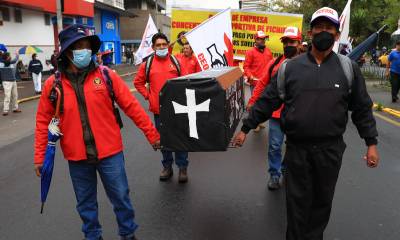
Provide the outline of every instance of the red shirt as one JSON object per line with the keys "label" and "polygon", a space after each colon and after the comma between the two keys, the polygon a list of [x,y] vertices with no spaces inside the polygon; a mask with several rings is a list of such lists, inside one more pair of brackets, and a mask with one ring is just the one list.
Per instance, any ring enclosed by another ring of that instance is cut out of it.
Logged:
{"label": "red shirt", "polygon": [[186,57],[182,52],[181,54],[177,54],[176,57],[178,60],[180,64],[181,68],[181,74],[182,76],[194,73],[200,72],[201,70],[201,68],[198,62],[196,57],[193,55],[189,57]]}
{"label": "red shirt", "polygon": [[[89,123],[95,140],[99,160],[113,155],[123,150],[122,140],[119,126],[116,120],[113,112],[112,101],[104,81],[101,81],[102,76],[99,67],[89,73],[86,78],[83,87]],[[64,101],[63,112],[60,117],[60,128],[62,135],[60,143],[65,160],[78,161],[87,159],[85,146],[78,104],[75,92],[70,82],[63,73],[61,80],[64,97]],[[123,111],[143,132],[150,143],[154,143],[161,138],[147,114],[138,101],[131,93],[128,87],[122,79],[113,71],[109,70],[109,73],[115,95],[116,102]],[[44,162],[46,148],[48,141],[48,126],[55,112],[53,105],[49,99],[54,80],[54,74],[45,83],[39,103],[36,118],[34,163],[38,164]]]}
{"label": "red shirt", "polygon": [[146,62],[142,63],[133,81],[135,87],[138,91],[145,99],[149,101],[149,110],[155,114],[159,114],[159,94],[162,88],[167,81],[167,80],[178,77],[178,72],[175,66],[171,60],[169,56],[162,58],[155,55],[150,68],[149,79],[147,80],[149,83],[149,89],[146,88],[146,75],[145,68]]}
{"label": "red shirt", "polygon": [[[249,100],[248,104],[254,104],[258,99],[260,97],[264,90],[270,82],[270,78],[269,71],[276,59],[272,59],[267,65],[267,67],[265,73],[259,80],[256,85],[254,89],[251,97]],[[285,59],[284,55],[279,62],[279,63],[275,65],[271,73],[271,76],[273,76],[277,73],[280,66]],[[275,118],[280,118],[281,112],[283,105],[281,108],[276,111],[274,111],[272,117]]]}
{"label": "red shirt", "polygon": [[273,57],[271,51],[266,47],[262,52],[256,47],[252,47],[254,48],[249,49],[246,53],[245,59],[243,67],[245,76],[247,76],[249,80],[249,83],[254,86],[256,85],[256,80],[253,78],[260,79],[266,71],[268,63],[273,59]]}

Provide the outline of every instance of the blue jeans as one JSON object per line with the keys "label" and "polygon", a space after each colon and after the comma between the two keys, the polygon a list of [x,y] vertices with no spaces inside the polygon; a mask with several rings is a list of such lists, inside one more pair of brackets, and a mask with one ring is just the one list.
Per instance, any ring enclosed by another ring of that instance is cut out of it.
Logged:
{"label": "blue jeans", "polygon": [[[175,161],[176,165],[180,168],[187,168],[188,164],[188,152],[175,152]],[[162,162],[163,166],[166,168],[170,168],[172,165],[174,160],[173,157],[173,152],[169,151],[162,150],[161,152],[163,157]],[[160,124],[160,119],[159,115],[155,114],[154,115],[154,119],[156,128],[159,130]]]}
{"label": "blue jeans", "polygon": [[97,172],[98,172],[107,195],[113,206],[113,209],[116,216],[119,229],[119,234],[122,239],[133,236],[138,226],[134,221],[134,210],[131,203],[129,195],[129,189],[125,170],[123,153],[121,152],[110,157],[104,158],[97,164],[91,164],[84,161],[75,162],[69,160],[69,169],[74,191],[76,196],[77,202],[76,208],[83,222],[82,230],[85,235],[85,239],[90,240],[98,239],[102,234],[101,226],[98,219],[97,184]]}
{"label": "blue jeans", "polygon": [[281,173],[282,161],[282,146],[284,138],[284,134],[281,129],[280,125],[280,121],[279,119],[271,118],[269,121],[269,141],[268,154],[269,170],[268,170],[271,176],[276,176],[280,177]]}

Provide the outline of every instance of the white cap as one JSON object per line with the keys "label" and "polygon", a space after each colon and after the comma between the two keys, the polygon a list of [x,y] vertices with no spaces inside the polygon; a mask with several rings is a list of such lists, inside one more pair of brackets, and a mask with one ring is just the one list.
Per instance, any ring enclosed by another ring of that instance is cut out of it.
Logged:
{"label": "white cap", "polygon": [[255,35],[255,38],[268,38],[268,34],[267,36],[263,31],[257,31]]}
{"label": "white cap", "polygon": [[289,26],[285,29],[285,31],[283,35],[280,39],[281,39],[281,41],[286,38],[290,38],[289,39],[301,41],[302,40],[302,36],[300,31],[297,27]]}
{"label": "white cap", "polygon": [[331,8],[327,7],[323,7],[323,8],[318,9],[312,16],[310,24],[313,25],[313,22],[317,19],[322,17],[327,19],[329,20],[338,27],[340,26],[339,18],[338,15],[337,11]]}

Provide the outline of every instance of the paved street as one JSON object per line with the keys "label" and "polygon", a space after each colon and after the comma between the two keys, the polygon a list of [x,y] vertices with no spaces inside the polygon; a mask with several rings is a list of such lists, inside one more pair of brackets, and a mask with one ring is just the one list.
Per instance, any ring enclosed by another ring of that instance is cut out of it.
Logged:
{"label": "paved street", "polygon": [[[212,153],[190,153],[189,184],[179,186],[175,175],[173,181],[165,183],[159,182],[158,175],[161,168],[159,152],[154,152],[143,136],[125,116],[123,132],[124,139],[126,164],[132,199],[136,210],[136,219],[140,227],[137,234],[140,240],[283,240],[285,233],[285,204],[284,189],[273,193],[266,189],[266,155],[267,135],[265,129],[259,133],[250,133],[244,147],[240,149],[230,149],[226,152]],[[52,185],[43,215],[40,215],[40,179],[34,175],[32,162],[34,117],[37,101],[33,101],[22,104],[22,115],[10,115],[0,123],[0,240],[36,239],[48,240],[81,239],[80,220],[75,210],[75,200],[68,172],[67,162],[63,159],[58,149]],[[381,165],[376,169],[368,169],[362,158],[366,148],[363,142],[358,136],[356,128],[350,123],[345,138],[347,147],[334,201],[332,216],[325,235],[327,240],[400,240],[400,210],[397,203],[400,198],[400,161],[399,143],[400,139],[400,128],[377,117],[379,135],[379,149],[381,156]],[[106,197],[101,184],[99,184],[99,201],[101,222],[103,226],[105,239],[117,239],[117,228],[111,206]],[[142,103],[147,107],[141,96],[135,93]],[[379,90],[375,90],[380,97],[385,95]],[[128,82],[131,86],[131,77],[127,77]]]}

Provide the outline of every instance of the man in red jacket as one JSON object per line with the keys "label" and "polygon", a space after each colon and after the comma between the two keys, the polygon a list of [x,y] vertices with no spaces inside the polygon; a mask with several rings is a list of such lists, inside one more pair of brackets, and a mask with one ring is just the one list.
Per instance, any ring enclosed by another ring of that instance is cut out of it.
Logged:
{"label": "man in red jacket", "polygon": [[[130,92],[128,87],[118,75],[109,69],[102,69],[95,64],[91,57],[100,49],[100,39],[96,35],[88,36],[84,26],[75,24],[62,31],[59,35],[61,50],[58,56],[61,77],[56,79],[53,74],[46,82],[40,100],[36,118],[34,163],[37,175],[40,176],[40,172],[45,156],[46,147],[48,143],[48,126],[56,110],[49,98],[56,83],[62,90],[61,101],[63,102],[62,111],[60,118],[61,146],[64,156],[68,161],[70,175],[77,201],[77,210],[83,222],[82,230],[86,239],[95,240],[102,239],[102,230],[98,218],[97,189],[97,171],[99,175],[108,197],[112,204],[117,220],[121,239],[130,240],[135,240],[135,231],[138,227],[134,220],[134,210],[130,201],[128,184],[124,164],[123,147],[119,124],[114,113],[113,101],[110,96],[110,91],[107,86],[111,87],[118,105],[133,121],[143,132],[150,143],[155,148],[160,147],[159,135],[145,111],[140,104]],[[112,85],[107,85],[106,80],[111,80]]]}
{"label": "man in red jacket", "polygon": [[179,61],[181,68],[181,74],[182,76],[194,73],[200,72],[201,68],[196,57],[193,55],[193,51],[189,43],[187,42],[183,44],[183,48],[182,53],[176,55],[176,56]]}
{"label": "man in red jacket", "polygon": [[[282,45],[283,43],[284,54],[275,59],[272,60],[268,63],[267,70],[258,82],[248,103],[247,109],[251,108],[260,96],[268,84],[272,76],[276,74],[280,66],[285,59],[289,59],[296,56],[301,53],[302,44],[301,43],[301,33],[297,27],[287,27],[281,39]],[[279,180],[280,181],[282,162],[282,146],[284,138],[284,134],[280,126],[280,117],[283,106],[281,108],[273,113],[272,117],[269,121],[269,134],[268,158],[270,178],[268,182],[268,189],[275,190],[280,188]]]}
{"label": "man in red jacket", "polygon": [[[244,73],[245,77],[247,77],[247,81],[250,85],[251,93],[252,93],[258,81],[263,75],[266,71],[269,63],[273,58],[271,51],[266,46],[265,42],[269,37],[262,31],[257,31],[255,35],[255,46],[246,52],[245,60],[243,65]],[[265,126],[261,124],[253,131],[258,132],[260,128]]]}
{"label": "man in red jacket", "polygon": [[[145,99],[149,101],[149,110],[154,113],[154,119],[156,127],[159,128],[160,124],[160,119],[159,115],[160,111],[159,106],[159,95],[160,91],[168,79],[177,78],[180,74],[180,65],[174,56],[170,54],[168,49],[169,41],[167,37],[162,33],[157,33],[152,38],[152,46],[155,52],[155,54],[148,58],[146,62],[142,63],[134,80],[134,84],[139,93],[141,93]],[[175,162],[179,169],[179,174],[178,179],[180,183],[184,183],[188,181],[187,171],[188,161],[188,152],[175,152]],[[162,150],[163,160],[162,158],[163,169],[160,175],[160,181],[168,181],[173,175],[172,165],[174,160],[172,152]],[[146,88],[146,83],[149,83],[149,88]],[[152,64],[148,64],[149,61]],[[148,67],[146,72],[146,66]]]}

